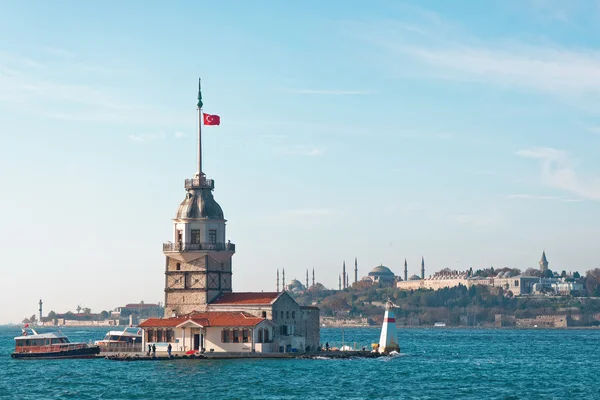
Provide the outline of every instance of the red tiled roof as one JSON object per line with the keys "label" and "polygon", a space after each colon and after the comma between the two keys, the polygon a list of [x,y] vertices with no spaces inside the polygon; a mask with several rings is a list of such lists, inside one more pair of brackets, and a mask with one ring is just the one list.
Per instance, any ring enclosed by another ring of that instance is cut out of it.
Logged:
{"label": "red tiled roof", "polygon": [[240,292],[236,293],[224,293],[209,304],[214,305],[228,304],[232,305],[257,305],[270,304],[280,296],[283,292]]}
{"label": "red tiled roof", "polygon": [[248,327],[255,326],[266,319],[258,317],[245,312],[194,312],[184,316],[165,318],[152,318],[148,319],[139,325],[139,327],[175,327],[189,320],[203,326],[224,327]]}

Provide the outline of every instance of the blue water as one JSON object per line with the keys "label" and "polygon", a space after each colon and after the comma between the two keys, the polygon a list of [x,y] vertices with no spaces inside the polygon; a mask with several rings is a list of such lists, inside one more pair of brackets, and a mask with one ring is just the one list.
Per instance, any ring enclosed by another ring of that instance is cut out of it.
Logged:
{"label": "blue water", "polygon": [[[571,399],[600,399],[600,330],[478,330],[456,329],[400,329],[399,334],[403,355],[394,359],[306,360],[231,360],[221,361],[189,360],[142,362],[118,362],[106,360],[14,360],[9,357],[14,345],[12,338],[20,333],[18,328],[0,327],[0,398],[13,399],[254,399]],[[379,330],[366,328],[344,329],[345,342],[367,345],[378,340]],[[105,334],[105,329],[70,328],[62,330],[74,341],[99,339]],[[322,341],[335,345],[341,345],[341,330],[333,328],[322,329]]]}

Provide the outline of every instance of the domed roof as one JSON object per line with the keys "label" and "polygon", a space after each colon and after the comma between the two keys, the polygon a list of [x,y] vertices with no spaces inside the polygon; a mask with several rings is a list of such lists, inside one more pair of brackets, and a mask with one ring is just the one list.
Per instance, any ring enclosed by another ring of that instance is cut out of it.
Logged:
{"label": "domed roof", "polygon": [[292,279],[288,284],[288,286],[293,287],[303,286],[302,285],[302,283],[296,279]]}
{"label": "domed roof", "polygon": [[394,273],[388,268],[382,265],[376,267],[367,275],[371,276],[375,276],[388,275],[394,276]]}
{"label": "domed roof", "polygon": [[417,275],[413,275],[408,278],[408,279],[412,281],[417,280],[421,280],[421,277]]}
{"label": "domed roof", "polygon": [[219,204],[215,200],[210,188],[201,188],[199,189],[189,190],[179,207],[176,214],[176,219],[198,219],[202,218],[213,219],[224,219],[224,214]]}

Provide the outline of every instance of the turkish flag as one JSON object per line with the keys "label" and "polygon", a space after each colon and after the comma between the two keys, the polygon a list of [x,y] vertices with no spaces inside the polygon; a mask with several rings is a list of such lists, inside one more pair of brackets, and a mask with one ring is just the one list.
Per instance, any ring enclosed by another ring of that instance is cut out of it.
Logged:
{"label": "turkish flag", "polygon": [[204,113],[203,112],[204,125],[220,125],[220,117],[217,115],[212,115]]}

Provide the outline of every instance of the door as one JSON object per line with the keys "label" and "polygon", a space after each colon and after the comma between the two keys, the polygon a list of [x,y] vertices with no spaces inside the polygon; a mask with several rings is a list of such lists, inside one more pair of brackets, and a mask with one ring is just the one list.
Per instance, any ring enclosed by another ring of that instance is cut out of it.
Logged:
{"label": "door", "polygon": [[196,351],[200,350],[200,334],[194,334],[193,341],[193,350],[197,350]]}

